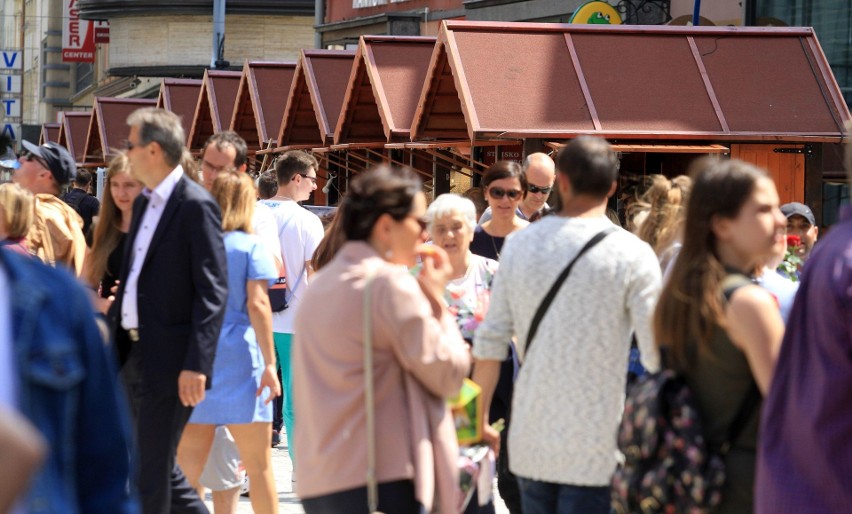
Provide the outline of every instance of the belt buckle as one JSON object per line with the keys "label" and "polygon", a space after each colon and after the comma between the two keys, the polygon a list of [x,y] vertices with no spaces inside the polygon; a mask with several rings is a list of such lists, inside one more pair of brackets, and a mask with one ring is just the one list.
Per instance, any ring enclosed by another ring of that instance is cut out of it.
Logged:
{"label": "belt buckle", "polygon": [[140,340],[139,333],[138,329],[128,329],[127,331],[129,338],[132,342],[137,342]]}

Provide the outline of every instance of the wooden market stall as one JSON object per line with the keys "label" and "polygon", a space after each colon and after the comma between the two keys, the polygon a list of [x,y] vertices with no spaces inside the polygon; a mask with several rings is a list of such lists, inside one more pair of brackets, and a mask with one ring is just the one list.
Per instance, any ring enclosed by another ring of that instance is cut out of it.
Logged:
{"label": "wooden market stall", "polygon": [[57,139],[57,143],[65,147],[74,158],[76,162],[83,162],[85,147],[92,113],[79,111],[61,112],[60,132]]}
{"label": "wooden market stall", "polygon": [[247,143],[249,154],[253,157],[258,151],[276,146],[280,127],[296,68],[296,62],[275,62],[247,61],[244,66],[238,90],[236,104],[229,128],[239,134]]}
{"label": "wooden market stall", "polygon": [[98,167],[105,166],[116,153],[121,150],[129,132],[127,121],[128,116],[137,109],[144,107],[153,107],[157,104],[155,99],[139,99],[96,97],[93,104],[93,108],[85,142],[82,161],[78,161],[78,166],[91,167]]}
{"label": "wooden market stall", "polygon": [[327,147],[333,143],[334,131],[334,122],[338,119],[345,93],[347,82],[354,60],[355,52],[338,50],[308,50],[302,49],[298,62],[278,135],[278,147],[264,153],[278,153],[298,149],[312,152],[318,159],[321,168],[318,183],[318,189],[314,192],[312,201],[316,205],[325,205],[327,201],[326,195],[322,190],[330,173],[335,174],[337,169],[329,164],[332,158]]}
{"label": "wooden market stall", "polygon": [[188,148],[194,153],[198,153],[211,135],[228,129],[232,118],[242,73],[235,71],[208,70],[207,69],[204,75],[188,137]]}
{"label": "wooden market stall", "polygon": [[[523,154],[555,148],[565,141],[585,133],[608,138],[621,153],[621,171],[626,176],[659,173],[674,175],[685,172],[687,163],[698,155],[725,153],[767,167],[778,185],[782,201],[804,201],[819,213],[822,201],[822,156],[828,146],[841,142],[850,115],[812,28],[623,26],[447,21],[442,26],[412,128],[413,142],[436,145],[444,141],[523,141]],[[483,160],[473,148],[471,157]]]}
{"label": "wooden market stall", "polygon": [[60,127],[60,123],[43,123],[39,139],[39,145],[44,144],[50,142],[58,142]]}
{"label": "wooden market stall", "polygon": [[202,84],[202,80],[192,79],[184,79],[164,78],[161,84],[156,106],[163,109],[173,112],[179,116],[188,141],[197,106]]}

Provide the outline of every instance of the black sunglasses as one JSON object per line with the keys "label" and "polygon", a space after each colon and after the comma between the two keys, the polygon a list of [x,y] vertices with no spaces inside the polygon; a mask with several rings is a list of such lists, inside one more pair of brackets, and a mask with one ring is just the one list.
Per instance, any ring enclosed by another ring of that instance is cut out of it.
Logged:
{"label": "black sunglasses", "polygon": [[313,184],[316,184],[317,182],[317,177],[313,176],[310,176],[305,173],[299,173],[298,175],[302,176],[304,178],[311,180]]}
{"label": "black sunglasses", "polygon": [[42,158],[29,150],[25,150],[21,155],[25,160],[29,162],[36,161],[44,167],[49,168],[46,161]]}
{"label": "black sunglasses", "polygon": [[507,190],[502,188],[497,187],[489,188],[488,193],[491,197],[498,200],[503,198],[506,196],[513,200],[520,198],[522,194],[522,190],[514,189]]}
{"label": "black sunglasses", "polygon": [[545,187],[541,186],[537,186],[532,184],[528,184],[528,191],[533,194],[540,193],[546,194],[550,192],[552,188],[553,187],[547,186]]}

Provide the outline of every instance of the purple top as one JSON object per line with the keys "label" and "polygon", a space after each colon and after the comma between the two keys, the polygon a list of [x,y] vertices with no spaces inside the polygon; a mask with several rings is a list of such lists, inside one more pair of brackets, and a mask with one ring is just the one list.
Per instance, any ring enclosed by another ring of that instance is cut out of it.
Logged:
{"label": "purple top", "polygon": [[756,486],[756,513],[763,514],[818,512],[833,513],[852,512],[852,488],[849,481],[852,476],[852,207],[847,207],[826,238],[816,246],[803,271],[801,284],[790,317],[769,394],[764,403]]}

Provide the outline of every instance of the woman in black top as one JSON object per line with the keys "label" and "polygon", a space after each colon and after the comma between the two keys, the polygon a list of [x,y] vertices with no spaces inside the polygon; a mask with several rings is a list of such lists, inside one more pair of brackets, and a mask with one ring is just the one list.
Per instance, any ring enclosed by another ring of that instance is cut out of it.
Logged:
{"label": "woman in black top", "polygon": [[482,181],[482,187],[487,201],[492,213],[491,219],[476,227],[470,249],[471,253],[498,261],[504,240],[508,234],[526,227],[529,223],[515,215],[519,205],[527,191],[527,183],[525,175],[519,163],[512,161],[498,161],[485,171]]}
{"label": "woman in black top", "polygon": [[121,153],[111,161],[108,169],[102,204],[97,223],[94,227],[92,245],[85,260],[83,278],[92,288],[97,290],[100,301],[98,307],[101,312],[106,313],[111,302],[112,290],[120,274],[125,239],[130,227],[133,202],[142,191],[143,185],[131,175],[129,163],[125,154]]}

